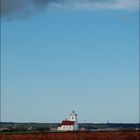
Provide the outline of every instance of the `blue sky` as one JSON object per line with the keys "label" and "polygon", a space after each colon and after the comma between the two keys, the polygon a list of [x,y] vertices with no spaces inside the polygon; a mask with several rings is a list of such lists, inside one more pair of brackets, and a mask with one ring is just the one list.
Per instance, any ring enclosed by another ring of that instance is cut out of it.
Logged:
{"label": "blue sky", "polygon": [[[38,14],[33,12],[33,15],[25,17],[19,16],[7,15],[8,19],[2,19],[1,32],[2,76],[2,115],[2,121],[27,122],[60,122],[61,120],[66,118],[73,109],[79,114],[79,122],[84,122],[85,119],[88,122],[114,122],[138,122],[139,86],[139,78],[138,80],[139,71],[138,67],[139,61],[139,41],[138,10],[132,8],[127,5],[127,8],[96,8],[92,10],[91,7],[84,9],[83,5],[75,8],[66,6],[62,8],[62,5],[47,8],[47,10],[42,11]],[[19,13],[17,9],[15,11]]]}

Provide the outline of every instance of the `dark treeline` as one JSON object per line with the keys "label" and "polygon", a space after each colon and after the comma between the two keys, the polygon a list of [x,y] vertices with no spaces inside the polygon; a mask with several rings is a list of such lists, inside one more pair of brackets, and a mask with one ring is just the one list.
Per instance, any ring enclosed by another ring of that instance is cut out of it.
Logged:
{"label": "dark treeline", "polygon": [[[1,122],[0,125],[0,131],[3,132],[26,132],[24,131],[32,132],[37,131],[41,132],[48,131],[57,130],[57,128],[59,124],[57,123],[21,123],[5,122]],[[79,127],[81,131],[82,129],[87,130],[98,130],[109,129],[126,130],[134,130],[140,128],[140,124],[136,123],[79,123]]]}

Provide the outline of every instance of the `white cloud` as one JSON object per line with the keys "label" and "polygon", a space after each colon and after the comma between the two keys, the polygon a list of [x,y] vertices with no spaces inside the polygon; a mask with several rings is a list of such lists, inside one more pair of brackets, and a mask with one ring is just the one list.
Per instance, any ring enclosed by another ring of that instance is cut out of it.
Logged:
{"label": "white cloud", "polygon": [[62,8],[66,8],[64,9],[68,8],[72,9],[73,8],[75,9],[86,10],[103,9],[122,9],[126,10],[139,9],[139,0],[67,0],[63,1],[59,0],[61,1],[57,0],[59,1],[52,2],[54,1],[50,2],[49,6],[53,7]]}
{"label": "white cloud", "polygon": [[35,13],[37,13],[43,9],[50,7],[51,8],[61,8],[65,9],[82,10],[93,10],[97,9],[101,10],[104,9],[109,10],[107,9],[129,10],[133,10],[139,9],[139,0],[1,0],[1,7],[0,5],[1,11],[1,16],[4,17],[11,18],[16,17],[25,18],[34,14]]}

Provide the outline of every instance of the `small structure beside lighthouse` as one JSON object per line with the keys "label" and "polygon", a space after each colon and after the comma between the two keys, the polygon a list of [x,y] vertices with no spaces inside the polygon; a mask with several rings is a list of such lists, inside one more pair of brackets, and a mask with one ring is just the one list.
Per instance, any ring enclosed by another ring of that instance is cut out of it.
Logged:
{"label": "small structure beside lighthouse", "polygon": [[62,121],[62,122],[58,128],[59,131],[74,131],[78,130],[78,126],[77,115],[75,112],[76,111],[72,111],[71,115],[70,113],[70,117],[67,121],[67,119]]}

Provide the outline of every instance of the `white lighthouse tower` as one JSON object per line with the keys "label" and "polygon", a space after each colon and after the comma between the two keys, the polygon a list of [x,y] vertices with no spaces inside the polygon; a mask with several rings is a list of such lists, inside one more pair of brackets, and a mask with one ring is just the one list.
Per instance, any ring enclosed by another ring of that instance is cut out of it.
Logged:
{"label": "white lighthouse tower", "polygon": [[77,113],[76,115],[75,111],[72,111],[71,115],[70,113],[70,119],[68,120],[73,121],[75,122],[74,126],[74,130],[78,130],[78,126]]}
{"label": "white lighthouse tower", "polygon": [[67,121],[67,119],[62,121],[62,122],[58,127],[58,131],[76,131],[79,129],[78,126],[77,115],[74,110],[70,115],[70,117]]}

